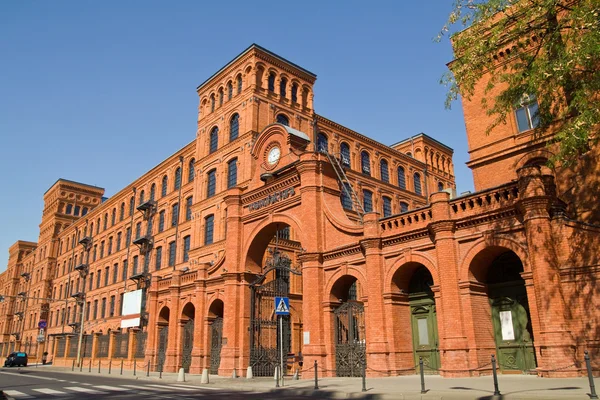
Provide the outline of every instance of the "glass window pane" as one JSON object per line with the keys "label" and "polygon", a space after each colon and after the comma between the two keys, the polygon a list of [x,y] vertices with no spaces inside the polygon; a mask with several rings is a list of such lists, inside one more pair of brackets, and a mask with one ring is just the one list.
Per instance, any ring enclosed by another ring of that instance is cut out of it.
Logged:
{"label": "glass window pane", "polygon": [[417,320],[418,331],[419,345],[429,345],[429,340],[428,323],[427,319],[423,318]]}
{"label": "glass window pane", "polygon": [[527,115],[527,112],[525,108],[520,108],[516,110],[516,115],[519,132],[522,132],[527,130],[530,129],[529,123]]}

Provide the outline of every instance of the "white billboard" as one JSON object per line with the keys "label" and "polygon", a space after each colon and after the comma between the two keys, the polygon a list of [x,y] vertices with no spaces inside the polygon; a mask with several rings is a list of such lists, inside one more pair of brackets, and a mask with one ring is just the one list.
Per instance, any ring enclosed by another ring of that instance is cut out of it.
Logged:
{"label": "white billboard", "polygon": [[140,325],[140,320],[142,300],[142,289],[124,293],[123,299],[122,312],[121,328],[135,327]]}

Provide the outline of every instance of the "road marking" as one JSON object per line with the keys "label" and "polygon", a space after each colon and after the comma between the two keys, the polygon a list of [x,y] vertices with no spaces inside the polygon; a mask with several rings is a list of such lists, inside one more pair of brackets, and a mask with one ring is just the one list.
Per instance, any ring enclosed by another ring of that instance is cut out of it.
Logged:
{"label": "road marking", "polygon": [[[197,388],[189,387],[190,386],[183,387],[179,387],[174,385],[170,385],[166,387],[174,389],[186,391],[194,391],[198,390]],[[147,385],[147,386],[163,388],[166,386],[163,385]]]}
{"label": "road marking", "polygon": [[2,371],[2,374],[15,376],[22,377],[22,378],[25,377],[39,379],[46,380],[57,381],[57,379],[55,378],[42,377],[40,376],[26,374],[28,375],[26,375],[18,373],[14,373],[6,372]]}
{"label": "road marking", "polygon": [[106,394],[108,393],[96,390],[80,387],[64,387],[64,389],[70,390],[78,392],[94,394]]}
{"label": "road marking", "polygon": [[34,398],[34,397],[19,391],[13,390],[6,390],[2,391],[7,395],[16,399],[25,399]]}
{"label": "road marking", "polygon": [[220,388],[211,387],[201,386],[193,386],[178,384],[173,384],[169,386],[174,386],[182,388],[188,388],[192,390],[198,390],[202,389],[211,390],[223,390]]}
{"label": "road marking", "polygon": [[31,389],[34,391],[39,392],[44,394],[55,395],[63,395],[67,393],[65,392],[47,388],[43,388],[41,389]]}
{"label": "road marking", "polygon": [[96,389],[106,390],[111,391],[128,391],[132,389],[127,388],[104,385],[98,385],[96,386],[92,386]]}
{"label": "road marking", "polygon": [[155,388],[156,387],[149,387],[146,385],[121,385],[121,386],[140,390],[144,390],[149,391],[147,390],[156,391],[171,391],[168,389],[164,387],[166,386],[159,386]]}

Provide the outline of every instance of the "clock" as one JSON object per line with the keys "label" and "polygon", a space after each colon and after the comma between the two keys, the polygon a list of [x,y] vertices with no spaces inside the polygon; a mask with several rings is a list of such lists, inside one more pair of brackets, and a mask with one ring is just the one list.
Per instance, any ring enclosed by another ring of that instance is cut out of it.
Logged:
{"label": "clock", "polygon": [[268,153],[267,160],[268,164],[273,165],[277,163],[280,157],[280,148],[276,146],[273,146]]}

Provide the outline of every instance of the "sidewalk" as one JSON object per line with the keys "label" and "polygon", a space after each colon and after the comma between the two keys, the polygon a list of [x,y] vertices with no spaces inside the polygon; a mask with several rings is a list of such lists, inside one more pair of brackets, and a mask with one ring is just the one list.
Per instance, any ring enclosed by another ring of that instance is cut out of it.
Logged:
{"label": "sidewalk", "polygon": [[[276,388],[274,378],[257,378],[249,380],[245,378],[233,378],[211,375],[209,385],[201,384],[201,375],[185,375],[186,385],[206,386],[223,389],[256,392],[281,392],[282,396],[288,395],[304,395],[324,399],[402,400],[407,399],[439,400],[486,399],[547,399],[566,400],[589,399],[590,388],[587,378],[541,378],[529,375],[498,375],[500,396],[493,397],[494,388],[492,377],[445,378],[435,375],[425,375],[426,394],[420,394],[420,379],[418,375],[366,379],[367,392],[362,392],[362,378],[320,378],[318,382],[319,390],[314,390],[314,376],[309,373],[306,379],[294,380],[290,377],[285,380],[284,388]],[[127,370],[121,376],[118,368],[113,368],[109,376],[107,368],[99,373],[97,369],[90,372],[84,368],[82,372],[66,367],[41,366],[37,369],[46,369],[53,372],[64,372],[79,375],[99,375],[115,378],[123,378],[170,383],[177,383],[178,373],[163,373],[162,380],[157,372],[151,372],[148,378],[145,371],[138,370],[135,377],[133,371]],[[595,382],[598,388],[600,379],[596,378]],[[37,367],[33,364],[28,369]]]}

